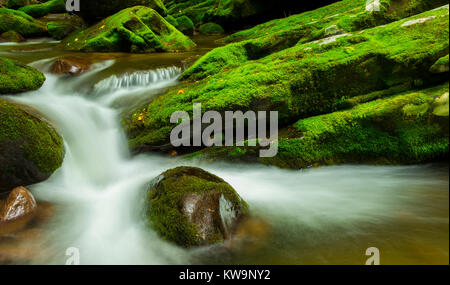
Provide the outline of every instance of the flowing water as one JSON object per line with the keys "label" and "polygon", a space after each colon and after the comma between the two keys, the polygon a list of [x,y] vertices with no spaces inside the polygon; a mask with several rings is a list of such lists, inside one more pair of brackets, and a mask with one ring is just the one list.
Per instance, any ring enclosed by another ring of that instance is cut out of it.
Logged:
{"label": "flowing water", "polygon": [[200,166],[228,181],[250,205],[253,215],[264,222],[244,228],[255,239],[234,250],[224,250],[219,246],[188,250],[177,247],[160,239],[152,230],[147,228],[142,217],[142,198],[149,181],[165,170],[180,164],[171,158],[148,154],[131,157],[120,121],[121,113],[164,92],[166,88],[176,85],[182,70],[181,60],[192,54],[172,55],[86,55],[98,59],[89,72],[77,77],[65,77],[48,74],[49,65],[62,53],[53,49],[52,43],[17,46],[13,51],[0,48],[0,55],[23,56],[35,67],[46,73],[47,80],[42,88],[36,91],[5,98],[34,108],[52,122],[64,138],[66,156],[62,167],[47,181],[30,187],[42,205],[52,205],[51,218],[42,225],[38,236],[28,236],[18,244],[0,240],[0,252],[18,246],[16,252],[38,251],[30,255],[24,263],[41,264],[64,264],[67,258],[66,249],[72,247],[80,249],[81,263],[88,264],[365,264],[367,247],[377,247],[381,251],[381,264],[448,264],[449,218],[449,187],[448,164],[404,166],[339,166],[299,171],[291,171],[257,165],[204,164]]}

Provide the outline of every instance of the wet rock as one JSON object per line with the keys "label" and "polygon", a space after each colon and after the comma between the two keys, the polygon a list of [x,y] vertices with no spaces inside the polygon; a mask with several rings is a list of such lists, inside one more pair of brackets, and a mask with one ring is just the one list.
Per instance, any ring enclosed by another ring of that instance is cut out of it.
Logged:
{"label": "wet rock", "polygon": [[62,58],[56,60],[51,67],[51,72],[54,74],[77,75],[81,74],[89,70],[90,67],[92,63],[90,61],[83,58],[71,56],[70,57],[66,57]]}
{"label": "wet rock", "polygon": [[0,98],[0,193],[8,192],[12,189],[22,185],[26,186],[40,182],[48,178],[55,170],[61,166],[64,156],[64,151],[62,139],[52,127],[48,123],[29,113],[22,107],[4,100]]}
{"label": "wet rock", "polygon": [[184,247],[190,247],[207,245],[223,241],[232,238],[238,224],[246,216],[248,207],[231,186],[220,178],[199,168],[189,167],[179,167],[165,172],[153,181],[147,193],[146,206],[146,214],[149,224],[165,239]]}
{"label": "wet rock", "polygon": [[21,186],[16,188],[10,193],[3,206],[3,208],[0,212],[0,221],[4,222],[26,218],[32,218],[36,212],[37,205],[35,200],[31,192],[24,187]]}
{"label": "wet rock", "polygon": [[0,35],[0,42],[14,42],[18,43],[20,42],[24,42],[25,40],[20,34],[14,31],[7,31],[9,32],[5,32]]}

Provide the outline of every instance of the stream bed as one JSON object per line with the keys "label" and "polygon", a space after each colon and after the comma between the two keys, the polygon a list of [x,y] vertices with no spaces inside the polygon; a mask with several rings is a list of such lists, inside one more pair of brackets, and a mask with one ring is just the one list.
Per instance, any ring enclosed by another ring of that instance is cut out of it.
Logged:
{"label": "stream bed", "polygon": [[403,166],[379,166],[347,165],[301,170],[285,170],[259,165],[217,163],[199,165],[204,169],[217,175],[232,185],[249,205],[253,214],[264,222],[248,225],[248,234],[254,237],[252,241],[234,250],[225,250],[220,246],[186,250],[165,242],[144,224],[142,217],[142,196],[150,180],[166,170],[181,164],[176,159],[154,154],[130,155],[126,138],[120,120],[120,115],[162,93],[169,87],[175,86],[184,67],[182,61],[200,55],[215,47],[214,38],[194,38],[200,47],[193,52],[172,54],[81,54],[96,61],[89,72],[76,77],[65,77],[49,74],[49,68],[56,58],[67,55],[80,55],[57,50],[55,42],[44,40],[23,44],[0,44],[0,55],[20,60],[37,68],[46,74],[47,80],[41,89],[19,95],[1,97],[30,107],[54,123],[64,140],[66,155],[63,165],[49,180],[30,187],[39,202],[38,220],[28,228],[14,236],[0,237],[0,264],[65,264],[67,248],[78,247],[82,264],[365,264],[367,247],[379,248],[381,264],[449,264],[449,163]]}

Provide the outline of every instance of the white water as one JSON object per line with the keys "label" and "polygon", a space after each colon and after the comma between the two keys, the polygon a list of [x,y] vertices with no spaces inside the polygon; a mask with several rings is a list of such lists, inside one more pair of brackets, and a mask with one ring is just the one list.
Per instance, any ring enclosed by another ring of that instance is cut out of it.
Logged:
{"label": "white water", "polygon": [[[113,100],[106,96],[120,94],[120,98],[141,94],[176,83],[177,74],[171,78],[161,77],[162,82],[146,81],[149,85],[136,82],[130,85],[117,82],[111,91],[97,97],[73,93],[83,76],[69,80],[48,74],[46,82],[40,90],[8,98],[15,101],[35,107],[53,121],[65,140],[66,156],[62,167],[48,180],[32,187],[38,199],[58,204],[62,209],[55,214],[55,219],[49,227],[50,243],[41,246],[46,249],[36,263],[65,264],[65,248],[79,247],[83,264],[182,264],[191,262],[197,251],[181,249],[161,240],[153,231],[147,229],[142,221],[142,195],[148,182],[166,169],[174,167],[169,159],[151,155],[129,156],[126,139],[119,122],[119,110],[113,108]],[[288,245],[309,232],[320,232],[324,240],[331,237],[326,229],[339,227],[348,233],[361,234],[361,228],[368,224],[380,224],[388,222],[400,211],[408,211],[432,223],[445,223],[441,218],[435,217],[428,211],[414,208],[423,188],[439,190],[447,185],[449,180],[430,179],[433,172],[428,166],[390,167],[342,166],[303,171],[289,171],[260,166],[218,164],[201,166],[228,181],[250,205],[251,209],[270,223],[282,228]],[[113,61],[98,65],[85,77],[110,66]],[[309,240],[305,238],[302,246],[314,246],[320,239]],[[43,70],[51,60],[33,64]],[[273,247],[282,250],[283,246],[274,243]]]}

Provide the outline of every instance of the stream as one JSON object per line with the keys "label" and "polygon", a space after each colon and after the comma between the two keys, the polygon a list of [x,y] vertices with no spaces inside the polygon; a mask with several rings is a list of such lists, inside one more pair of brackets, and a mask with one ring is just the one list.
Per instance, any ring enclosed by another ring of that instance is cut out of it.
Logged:
{"label": "stream", "polygon": [[55,42],[45,40],[22,44],[0,44],[0,55],[20,60],[44,72],[47,78],[42,88],[36,91],[2,98],[32,107],[54,124],[64,139],[66,155],[62,166],[49,180],[29,187],[39,202],[51,213],[43,223],[37,223],[38,230],[25,233],[17,240],[0,238],[0,256],[2,251],[17,256],[15,263],[34,264],[66,264],[66,248],[79,248],[81,264],[364,264],[367,258],[366,248],[375,247],[380,250],[381,264],[449,264],[449,163],[403,166],[381,166],[347,165],[301,170],[285,170],[259,165],[217,163],[199,165],[204,169],[217,175],[232,185],[243,199],[249,203],[252,213],[265,223],[253,225],[249,232],[255,235],[254,241],[234,251],[224,251],[220,246],[192,249],[183,249],[166,242],[145,225],[142,216],[142,196],[150,180],[166,170],[181,164],[176,159],[154,154],[131,155],[128,149],[126,136],[120,122],[120,115],[161,94],[169,87],[175,86],[183,68],[182,60],[202,54],[215,47],[214,38],[194,38],[200,47],[194,52],[173,54],[82,54],[96,61],[87,73],[73,78],[49,74],[49,66],[60,56],[78,54],[57,51]]}

